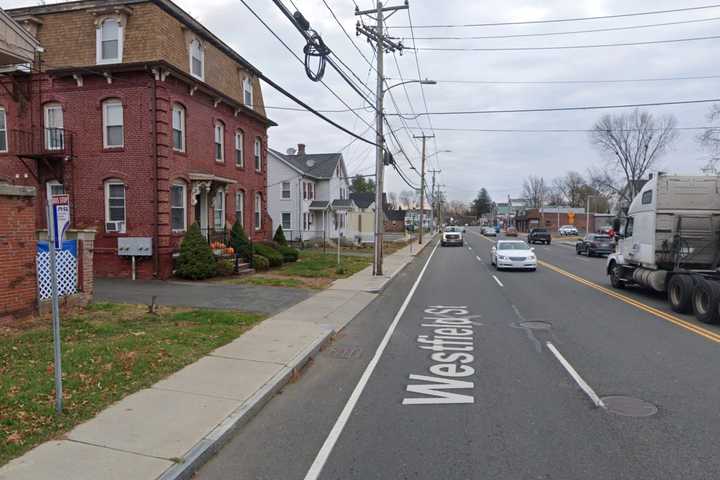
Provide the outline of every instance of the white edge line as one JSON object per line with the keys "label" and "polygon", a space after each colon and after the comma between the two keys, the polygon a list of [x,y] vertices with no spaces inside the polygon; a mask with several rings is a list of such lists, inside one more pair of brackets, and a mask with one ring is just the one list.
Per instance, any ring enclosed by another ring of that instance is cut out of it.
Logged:
{"label": "white edge line", "polygon": [[476,259],[480,262],[482,263],[482,261],[481,257],[477,256],[476,255]]}
{"label": "white edge line", "polygon": [[376,351],[373,357],[367,366],[361,377],[321,448],[306,475],[304,480],[316,480],[319,476],[347,422],[355,406],[392,336],[400,320],[411,300],[439,244],[438,242],[433,249],[418,277],[412,287],[385,334]]}
{"label": "white edge line", "polygon": [[503,283],[494,275],[492,275],[493,278],[500,287],[504,287]]}
{"label": "white edge line", "polygon": [[580,376],[571,365],[563,356],[551,342],[546,342],[546,345],[553,354],[566,370],[579,386],[586,394],[595,405],[596,407],[603,408],[607,408],[604,403],[594,391]]}

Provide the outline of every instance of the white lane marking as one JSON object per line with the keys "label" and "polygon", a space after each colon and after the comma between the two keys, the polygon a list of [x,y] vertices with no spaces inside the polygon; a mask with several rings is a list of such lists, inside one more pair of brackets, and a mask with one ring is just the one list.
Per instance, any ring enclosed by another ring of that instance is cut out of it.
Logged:
{"label": "white lane marking", "polygon": [[468,250],[472,251],[472,247],[468,246]]}
{"label": "white lane marking", "polygon": [[503,283],[495,276],[497,275],[492,275],[493,278],[500,287],[504,287]]}
{"label": "white lane marking", "polygon": [[476,259],[480,262],[482,263],[484,261],[480,258],[482,257],[476,256]]}
{"label": "white lane marking", "polygon": [[571,365],[556,348],[551,342],[546,342],[546,345],[556,358],[580,387],[597,407],[606,408],[604,403],[594,391],[580,376]]}
{"label": "white lane marking", "polygon": [[400,320],[411,300],[430,262],[438,247],[439,243],[437,243],[431,253],[412,287],[385,334],[374,355],[365,370],[317,455],[306,475],[304,480],[316,480],[319,476],[331,453],[366,385],[374,371]]}

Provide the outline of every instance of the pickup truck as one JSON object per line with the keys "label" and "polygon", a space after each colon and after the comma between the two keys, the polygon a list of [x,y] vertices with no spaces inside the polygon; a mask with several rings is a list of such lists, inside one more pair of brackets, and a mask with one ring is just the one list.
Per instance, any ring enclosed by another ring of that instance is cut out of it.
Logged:
{"label": "pickup truck", "polygon": [[527,239],[529,243],[533,244],[538,243],[543,243],[549,245],[551,242],[551,236],[549,232],[546,228],[534,228],[530,230]]}

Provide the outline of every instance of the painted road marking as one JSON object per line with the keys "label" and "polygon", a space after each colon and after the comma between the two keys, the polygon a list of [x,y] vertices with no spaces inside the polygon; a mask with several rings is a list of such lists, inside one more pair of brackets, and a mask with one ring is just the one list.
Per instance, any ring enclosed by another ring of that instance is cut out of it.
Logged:
{"label": "painted road marking", "polygon": [[720,343],[720,334],[711,331],[675,316],[640,302],[627,296],[601,286],[564,270],[556,266],[543,261],[538,261],[538,264],[576,281],[644,311],[674,324],[717,343]]}
{"label": "painted road marking", "polygon": [[497,275],[492,275],[493,278],[500,287],[504,287],[503,283],[495,276]]}
{"label": "painted road marking", "polygon": [[476,256],[476,259],[480,262],[482,263],[484,261],[478,256]]}
{"label": "painted road marking", "polygon": [[316,480],[319,476],[348,420],[357,402],[379,361],[393,334],[400,320],[411,300],[427,269],[430,262],[440,243],[436,243],[426,262],[400,308],[394,318],[373,356],[331,430],[306,475],[304,480]]}
{"label": "painted road marking", "polygon": [[580,376],[572,366],[555,347],[551,342],[546,342],[546,345],[556,358],[580,387],[597,407],[602,408],[606,408],[604,403],[594,391]]}

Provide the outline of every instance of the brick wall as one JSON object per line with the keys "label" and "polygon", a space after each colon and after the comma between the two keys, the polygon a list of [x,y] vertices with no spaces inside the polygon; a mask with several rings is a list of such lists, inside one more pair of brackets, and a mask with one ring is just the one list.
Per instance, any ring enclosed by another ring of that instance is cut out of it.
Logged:
{"label": "brick wall", "polygon": [[31,187],[23,187],[0,184],[0,244],[0,302],[0,324],[5,319],[25,316],[35,311],[37,304],[35,219],[35,189]]}

